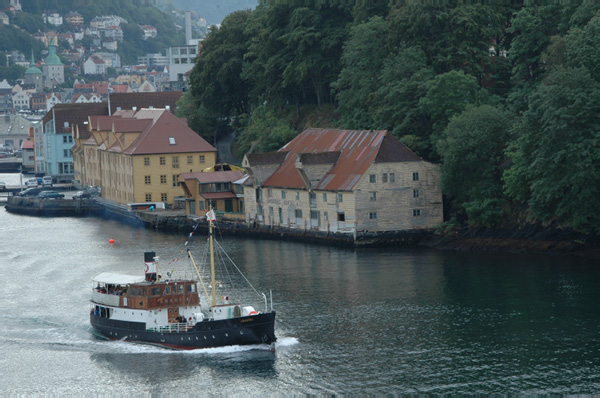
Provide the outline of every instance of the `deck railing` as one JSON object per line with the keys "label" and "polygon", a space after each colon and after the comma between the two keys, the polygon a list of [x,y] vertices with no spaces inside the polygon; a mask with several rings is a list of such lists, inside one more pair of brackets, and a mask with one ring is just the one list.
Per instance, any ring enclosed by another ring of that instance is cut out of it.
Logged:
{"label": "deck railing", "polygon": [[181,332],[185,332],[193,328],[193,325],[186,323],[170,323],[166,325],[160,325],[152,327],[147,329],[147,331],[152,332],[170,333]]}

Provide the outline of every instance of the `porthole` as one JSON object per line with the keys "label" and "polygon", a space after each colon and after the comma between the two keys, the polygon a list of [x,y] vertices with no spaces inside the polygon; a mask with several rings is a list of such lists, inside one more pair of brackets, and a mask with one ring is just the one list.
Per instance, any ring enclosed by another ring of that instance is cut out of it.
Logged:
{"label": "porthole", "polygon": [[184,339],[182,336],[181,338],[182,342]]}
{"label": "porthole", "polygon": [[215,335],[212,335],[212,338],[215,339]]}
{"label": "porthole", "polygon": [[243,335],[245,333],[242,331],[240,331],[240,335]]}
{"label": "porthole", "polygon": [[225,333],[225,336],[228,337],[228,333]]}
{"label": "porthole", "polygon": [[198,337],[196,335],[196,340],[198,340]]}
{"label": "porthole", "polygon": [[205,341],[206,340],[206,336],[204,336]]}
{"label": "porthole", "polygon": [[191,337],[188,337],[188,340],[191,340]]}

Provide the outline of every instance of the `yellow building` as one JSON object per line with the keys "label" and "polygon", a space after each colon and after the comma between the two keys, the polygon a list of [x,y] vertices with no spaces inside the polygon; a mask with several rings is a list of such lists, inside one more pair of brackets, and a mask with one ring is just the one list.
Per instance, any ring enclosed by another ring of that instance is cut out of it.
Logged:
{"label": "yellow building", "polygon": [[197,215],[201,216],[211,207],[221,216],[225,219],[232,220],[244,220],[243,183],[247,177],[244,171],[237,168],[232,169],[227,165],[226,167],[215,171],[213,170],[196,173],[182,173],[180,177],[180,182],[186,197],[186,213],[192,215]]}
{"label": "yellow building", "polygon": [[179,175],[184,172],[199,172],[205,168],[214,166],[216,157],[216,149],[189,128],[185,122],[164,109],[140,109],[142,110],[118,111],[111,116],[90,116],[88,127],[90,138],[81,145],[83,161],[82,185],[101,186],[103,198],[124,204],[146,202],[162,202],[173,205],[176,197],[181,197],[185,195],[179,184]]}

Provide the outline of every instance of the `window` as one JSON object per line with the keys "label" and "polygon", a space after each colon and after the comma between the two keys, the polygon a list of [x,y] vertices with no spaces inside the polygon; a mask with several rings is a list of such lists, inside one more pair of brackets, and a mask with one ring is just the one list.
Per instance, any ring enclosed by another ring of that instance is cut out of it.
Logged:
{"label": "window", "polygon": [[205,156],[203,155],[199,155],[199,163],[201,164],[205,163]]}
{"label": "window", "polygon": [[370,201],[375,201],[377,200],[376,196],[376,192],[371,192],[369,193],[370,195]]}
{"label": "window", "polygon": [[187,48],[181,48],[180,53],[182,55],[187,55]]}
{"label": "window", "polygon": [[345,222],[345,213],[338,213],[338,221],[343,222]]}
{"label": "window", "polygon": [[280,224],[284,224],[283,223],[282,208],[280,207],[278,208],[279,222]]}
{"label": "window", "polygon": [[325,193],[323,193],[323,202],[327,202],[327,194]]}
{"label": "window", "polygon": [[281,197],[282,199],[286,199],[286,192],[287,191],[283,190],[281,192]]}
{"label": "window", "polygon": [[148,157],[144,157],[144,166],[149,166],[150,164],[150,158]]}
{"label": "window", "polygon": [[369,213],[369,219],[377,219],[377,214],[376,212],[373,212]]}
{"label": "window", "polygon": [[171,288],[170,286],[166,286],[165,291],[166,294],[170,294],[171,292]]}
{"label": "window", "polygon": [[63,152],[63,157],[69,157],[70,155],[70,151],[69,149],[65,149]]}
{"label": "window", "polygon": [[146,185],[151,184],[151,176],[147,175],[144,178],[145,183]]}
{"label": "window", "polygon": [[[270,188],[268,188],[267,193],[267,197],[270,198],[272,197],[272,189]],[[219,183],[218,185],[220,185]],[[220,189],[219,190],[220,192]]]}
{"label": "window", "polygon": [[145,201],[148,202],[152,202],[152,194],[150,193],[146,193],[145,196]]}
{"label": "window", "polygon": [[68,137],[70,136],[64,135],[63,138],[63,143],[68,143]]}
{"label": "window", "polygon": [[371,174],[369,177],[369,182],[372,183],[376,183],[376,176],[375,174]]}
{"label": "window", "polygon": [[389,173],[389,181],[390,183],[394,183],[395,181],[395,177],[394,173]]}
{"label": "window", "polygon": [[174,187],[178,186],[178,177],[177,175],[173,175],[172,178],[172,186]]}
{"label": "window", "polygon": [[413,216],[415,216],[416,217],[421,215],[421,213],[420,209],[414,209],[413,212]]}
{"label": "window", "polygon": [[420,191],[418,190],[413,190],[413,198],[418,198],[420,195]]}
{"label": "window", "polygon": [[193,164],[193,156],[189,155],[188,157],[187,155],[187,164]]}
{"label": "window", "polygon": [[295,214],[295,218],[300,219],[302,218],[302,210],[300,209],[295,209],[294,214]]}
{"label": "window", "polygon": [[179,168],[179,157],[177,156],[173,156],[172,159],[172,167],[175,168]]}
{"label": "window", "polygon": [[167,202],[167,197],[168,199],[167,193],[161,193],[161,201],[163,202]]}
{"label": "window", "polygon": [[160,178],[160,183],[162,184],[166,184],[167,182],[167,176],[165,175],[161,175]]}
{"label": "window", "polygon": [[419,173],[417,172],[413,172],[413,181],[418,181],[419,179]]}
{"label": "window", "polygon": [[382,181],[383,183],[387,183],[388,181],[388,175],[387,173],[383,173],[382,176]]}
{"label": "window", "polygon": [[300,197],[299,192],[296,192],[296,200],[300,200]]}
{"label": "window", "polygon": [[338,193],[338,202],[341,203],[343,202],[343,195],[342,193]]}
{"label": "window", "polygon": [[67,128],[69,127],[69,122],[67,121],[64,122],[64,127]]}
{"label": "window", "polygon": [[187,291],[191,293],[194,293],[195,291],[195,284],[190,284],[188,285],[187,286]]}
{"label": "window", "polygon": [[325,211],[324,214],[324,220],[327,225],[328,222],[328,212]]}
{"label": "window", "polygon": [[175,137],[169,137],[169,145],[176,145],[176,142]]}
{"label": "window", "polygon": [[166,157],[162,156],[159,159],[160,166],[161,165],[166,165]]}

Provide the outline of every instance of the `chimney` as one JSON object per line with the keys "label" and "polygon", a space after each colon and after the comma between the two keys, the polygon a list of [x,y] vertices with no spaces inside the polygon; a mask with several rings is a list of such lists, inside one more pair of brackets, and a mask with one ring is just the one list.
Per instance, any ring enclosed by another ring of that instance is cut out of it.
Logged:
{"label": "chimney", "polygon": [[158,259],[155,252],[144,252],[145,274],[145,281],[157,281],[157,271],[156,262]]}
{"label": "chimney", "polygon": [[191,12],[189,11],[185,11],[185,25],[186,45],[189,45],[192,38],[191,18]]}

